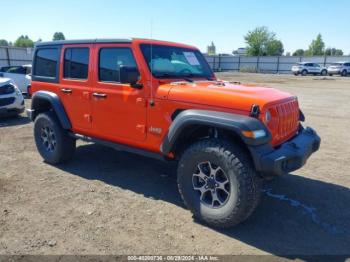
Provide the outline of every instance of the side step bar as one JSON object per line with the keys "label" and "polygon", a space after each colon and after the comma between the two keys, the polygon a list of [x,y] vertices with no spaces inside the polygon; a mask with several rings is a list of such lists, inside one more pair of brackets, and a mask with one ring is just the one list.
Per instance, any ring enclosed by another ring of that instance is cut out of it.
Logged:
{"label": "side step bar", "polygon": [[70,136],[76,139],[82,140],[86,142],[90,142],[103,145],[115,149],[116,151],[127,152],[144,156],[150,158],[158,159],[159,160],[165,161],[167,160],[163,155],[145,150],[140,149],[121,144],[104,140],[96,138],[94,138],[82,135],[73,133],[69,133]]}

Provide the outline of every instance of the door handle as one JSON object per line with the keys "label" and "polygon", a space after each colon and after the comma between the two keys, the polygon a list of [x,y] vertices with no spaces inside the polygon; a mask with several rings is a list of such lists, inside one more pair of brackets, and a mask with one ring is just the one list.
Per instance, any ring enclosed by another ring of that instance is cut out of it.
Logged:
{"label": "door handle", "polygon": [[99,98],[106,98],[107,96],[107,94],[101,93],[93,93],[93,96]]}
{"label": "door handle", "polygon": [[71,89],[63,88],[60,90],[64,93],[68,94],[72,93],[72,90]]}

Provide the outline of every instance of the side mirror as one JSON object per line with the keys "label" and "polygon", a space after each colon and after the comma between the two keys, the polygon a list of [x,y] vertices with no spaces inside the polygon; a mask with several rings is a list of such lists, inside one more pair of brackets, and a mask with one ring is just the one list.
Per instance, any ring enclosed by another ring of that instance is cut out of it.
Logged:
{"label": "side mirror", "polygon": [[140,76],[140,74],[137,68],[135,67],[120,66],[120,82],[122,83],[126,83],[130,84],[130,86],[134,88],[140,89],[142,88],[142,84],[138,83]]}

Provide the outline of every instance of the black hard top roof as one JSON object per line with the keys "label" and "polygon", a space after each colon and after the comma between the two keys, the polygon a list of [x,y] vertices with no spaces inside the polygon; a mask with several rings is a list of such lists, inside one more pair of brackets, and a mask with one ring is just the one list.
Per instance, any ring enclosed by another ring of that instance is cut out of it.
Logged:
{"label": "black hard top roof", "polygon": [[63,40],[44,42],[38,42],[34,45],[39,46],[55,45],[74,44],[83,44],[102,43],[131,43],[132,41],[132,39],[84,39],[82,40]]}

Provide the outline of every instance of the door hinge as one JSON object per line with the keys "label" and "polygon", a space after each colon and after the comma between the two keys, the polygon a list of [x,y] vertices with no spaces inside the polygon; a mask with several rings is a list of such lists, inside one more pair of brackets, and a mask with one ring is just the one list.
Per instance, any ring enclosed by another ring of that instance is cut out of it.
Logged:
{"label": "door hinge", "polygon": [[142,98],[137,98],[136,100],[136,104],[140,105],[141,106],[146,107],[147,105],[146,99]]}
{"label": "door hinge", "polygon": [[138,124],[136,127],[136,129],[140,131],[141,133],[145,133],[146,130],[145,125]]}
{"label": "door hinge", "polygon": [[89,114],[84,114],[84,118],[88,121],[87,122],[91,123],[92,121],[92,116]]}

